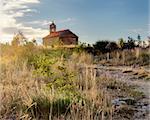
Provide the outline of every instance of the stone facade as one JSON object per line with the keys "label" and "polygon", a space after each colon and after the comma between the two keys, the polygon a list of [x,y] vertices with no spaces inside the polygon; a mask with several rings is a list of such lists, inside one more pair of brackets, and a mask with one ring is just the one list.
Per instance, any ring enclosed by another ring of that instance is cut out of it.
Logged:
{"label": "stone facade", "polygon": [[50,26],[50,34],[43,38],[43,45],[46,46],[51,46],[66,45],[77,45],[78,43],[78,36],[76,35],[68,29],[64,30],[56,31],[56,26],[53,22]]}

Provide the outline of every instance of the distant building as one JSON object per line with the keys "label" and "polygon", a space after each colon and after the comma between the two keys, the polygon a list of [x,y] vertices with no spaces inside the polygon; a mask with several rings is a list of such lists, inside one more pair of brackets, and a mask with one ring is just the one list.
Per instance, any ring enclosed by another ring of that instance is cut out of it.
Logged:
{"label": "distant building", "polygon": [[55,26],[54,21],[51,25],[50,23],[50,33],[48,35],[43,38],[43,45],[46,46],[52,46],[67,45],[77,45],[78,43],[78,36],[76,35],[68,29],[64,30],[56,31],[56,24]]}

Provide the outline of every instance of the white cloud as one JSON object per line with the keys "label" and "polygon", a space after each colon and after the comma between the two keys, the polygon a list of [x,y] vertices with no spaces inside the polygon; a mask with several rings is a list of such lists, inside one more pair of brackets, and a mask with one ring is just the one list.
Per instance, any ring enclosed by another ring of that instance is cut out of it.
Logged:
{"label": "white cloud", "polygon": [[37,10],[35,9],[31,9],[27,8],[29,9],[22,10],[20,11],[24,13],[33,12],[37,12]]}
{"label": "white cloud", "polygon": [[[48,27],[52,22],[52,20],[37,20],[33,21],[25,22],[23,23],[31,26],[35,26],[41,28],[49,30],[47,29]],[[54,21],[57,25],[61,24],[74,25],[76,20],[77,19],[71,18],[65,18],[67,19],[55,20]]]}
{"label": "white cloud", "polygon": [[[22,31],[28,39],[29,38],[41,38],[48,34],[48,30],[44,29],[45,28],[48,28],[45,26],[47,26],[52,22],[49,20],[39,20],[27,22],[25,21],[18,22],[17,19],[20,18],[24,17],[27,15],[31,15],[29,14],[33,12],[35,13],[39,12],[35,9],[32,9],[30,6],[34,4],[39,4],[40,2],[40,0],[0,0],[0,42],[9,42],[11,41],[14,34],[15,33],[19,31]],[[75,19],[73,18],[68,18],[60,20],[55,20],[55,22],[59,24],[66,23],[71,23],[75,21]],[[35,28],[32,26],[36,26],[37,27]],[[38,25],[39,28],[37,28]],[[42,27],[44,26],[44,28]]]}
{"label": "white cloud", "polygon": [[38,25],[45,26],[46,24],[46,26],[50,24],[51,22],[52,21],[44,20],[35,20],[37,21],[25,22],[28,24],[34,25]]}
{"label": "white cloud", "polygon": [[[52,23],[52,21],[50,20],[35,20],[37,21],[26,22],[27,24],[31,24],[36,25],[46,26]],[[67,19],[58,20],[54,20],[54,22],[59,23],[63,24],[61,23],[67,23],[76,21],[76,19],[72,18],[65,18]]]}
{"label": "white cloud", "polygon": [[72,18],[66,18],[68,19],[59,20],[55,22],[62,23],[66,23],[76,21],[76,19]]}
{"label": "white cloud", "polygon": [[8,10],[6,11],[11,10],[22,9],[29,8],[28,5],[31,4],[36,4],[41,2],[38,0],[2,0],[3,11],[4,10]]}
{"label": "white cloud", "polygon": [[3,42],[9,42],[12,38],[14,33],[20,30],[21,31],[25,34],[26,37],[31,38],[43,37],[47,32],[47,30],[42,29],[38,28],[34,28],[31,26],[26,26],[23,24],[23,20],[21,23],[18,22],[16,18],[19,17],[24,17],[25,13],[36,12],[38,12],[34,9],[29,8],[29,5],[33,4],[37,4],[41,2],[38,0],[0,0],[0,18],[1,16],[0,23],[0,41]]}

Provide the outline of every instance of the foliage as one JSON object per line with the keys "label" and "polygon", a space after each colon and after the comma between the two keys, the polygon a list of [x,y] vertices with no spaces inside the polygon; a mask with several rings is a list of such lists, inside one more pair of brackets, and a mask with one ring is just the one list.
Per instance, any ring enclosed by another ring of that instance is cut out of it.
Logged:
{"label": "foliage", "polygon": [[33,55],[33,59],[30,60],[30,66],[31,64],[34,68],[34,70],[33,72],[35,76],[35,77],[39,77],[45,79],[45,80],[47,84],[47,89],[52,89],[54,88],[58,95],[59,94],[64,94],[64,96],[68,95],[68,96],[77,94],[76,93],[75,90],[76,87],[73,84],[73,83],[75,79],[75,75],[74,71],[68,71],[66,60],[67,58],[68,60],[68,54],[65,53],[65,51],[61,51],[57,50],[59,51],[44,51],[41,53],[34,56]]}
{"label": "foliage", "polygon": [[135,47],[134,40],[132,38],[128,37],[127,48],[129,49],[133,49]]}
{"label": "foliage", "polygon": [[14,35],[12,42],[13,47],[14,46],[17,46],[25,44],[26,40],[26,39],[23,33],[19,31],[16,35]]}
{"label": "foliage", "polygon": [[38,77],[39,76],[49,77],[53,74],[51,70],[51,65],[55,63],[55,60],[49,59],[49,57],[45,55],[41,55],[43,54],[33,57],[33,61],[31,61],[31,63],[34,67],[35,68],[34,75],[35,73]]}
{"label": "foliage", "polygon": [[[86,52],[87,48],[94,50],[94,48],[90,46],[80,46],[79,48],[71,49],[61,48],[55,49],[41,48],[35,45],[34,42],[26,42],[26,44],[19,46],[1,45],[2,51],[2,59],[6,59],[10,61],[10,62],[3,61],[3,68],[0,74],[1,81],[0,86],[2,83],[2,94],[3,98],[2,101],[1,118],[8,119],[45,119],[54,119],[55,117],[59,119],[62,114],[65,119],[100,119],[104,116],[109,118],[113,114],[110,112],[112,109],[110,96],[115,94],[109,94],[107,90],[112,89],[116,91],[121,94],[119,90],[127,92],[129,91],[131,95],[136,96],[141,95],[138,93],[133,93],[123,84],[115,82],[114,83],[112,79],[100,80],[104,78],[97,77],[97,71],[94,69],[89,69],[89,65],[93,65],[93,55]],[[141,55],[141,59],[144,61],[148,59],[147,55]],[[113,59],[116,55],[110,53]],[[131,58],[132,57],[128,55],[129,51],[126,51],[127,55]],[[99,52],[99,47],[95,46]],[[103,46],[103,43],[97,46]],[[111,49],[114,48],[110,46]],[[105,75],[107,76],[107,72]],[[112,90],[109,91],[114,92]]]}
{"label": "foliage", "polygon": [[105,48],[110,52],[111,52],[118,49],[118,45],[114,42],[109,42],[106,46]]}
{"label": "foliage", "polygon": [[120,38],[119,41],[119,46],[122,50],[124,47],[124,43],[125,43],[123,39],[124,38]]}
{"label": "foliage", "polygon": [[98,41],[94,44],[93,45],[94,49],[100,52],[104,53],[108,52],[107,51],[106,47],[109,42],[107,41]]}
{"label": "foliage", "polygon": [[[64,114],[68,114],[69,111],[70,113],[71,101],[72,103],[71,99],[67,98],[61,98],[53,99],[53,100],[48,98],[47,96],[34,96],[33,98],[33,102],[37,104],[36,105],[31,107],[32,108],[29,108],[27,112],[30,113],[32,117],[37,116],[36,118],[40,119],[38,118],[42,117],[42,119],[49,119],[49,116],[51,116],[53,120],[55,118],[53,117],[59,116],[63,114],[66,115]],[[33,111],[34,114],[31,114],[32,112],[30,111]]]}
{"label": "foliage", "polygon": [[137,40],[140,41],[141,41],[141,37],[138,33]]}

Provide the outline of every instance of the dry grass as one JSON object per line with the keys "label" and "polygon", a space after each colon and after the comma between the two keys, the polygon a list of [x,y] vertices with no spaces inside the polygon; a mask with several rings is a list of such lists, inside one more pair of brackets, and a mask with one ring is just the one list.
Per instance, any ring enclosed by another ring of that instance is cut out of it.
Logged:
{"label": "dry grass", "polygon": [[[7,68],[8,70],[7,69],[4,76],[3,74],[3,79],[1,82],[2,87],[1,96],[1,109],[0,107],[1,113],[1,118],[4,119],[12,119],[10,118],[18,119],[22,118],[27,119],[34,118],[38,119],[45,114],[43,113],[45,112],[49,112],[43,117],[53,114],[47,109],[54,109],[48,106],[48,104],[50,104],[45,102],[54,101],[55,101],[59,98],[56,98],[55,91],[46,91],[44,90],[45,86],[45,83],[37,81],[32,75],[32,72],[28,70],[25,65],[23,68],[19,68],[16,70],[17,67],[13,68],[11,68],[14,65],[9,65],[10,68]],[[101,113],[98,112],[104,112],[111,111],[111,105],[107,106],[107,102],[110,104],[108,100],[107,95],[101,91],[99,92],[97,91],[97,87],[95,83],[87,83],[86,80],[81,82],[83,82],[83,84],[89,84],[91,85],[91,88],[88,88],[87,85],[86,85],[84,89],[79,89],[79,91],[84,98],[82,102],[86,102],[82,106],[81,103],[76,103],[75,107],[74,104],[70,103],[70,107],[71,111],[70,115],[64,116],[70,119],[96,119],[93,117],[97,117],[93,114],[98,114],[99,117],[102,117]],[[37,107],[41,106],[41,111],[45,104],[46,106],[44,107],[48,107],[43,110],[45,111],[41,113],[42,115],[40,116],[34,112],[30,111],[31,112],[27,111],[31,108]],[[79,88],[84,86],[80,85]],[[54,116],[50,116],[51,119]],[[94,105],[93,107],[90,105]],[[97,108],[97,110],[93,110]],[[88,101],[83,101],[86,100]],[[89,116],[86,115],[88,114]]]}
{"label": "dry grass", "polygon": [[[28,49],[19,47],[11,51],[12,48],[3,49],[3,53],[1,57],[0,88],[0,119],[17,119],[28,120],[32,119],[41,120],[66,120],[109,120],[113,119],[114,111],[113,107],[111,103],[112,98],[119,97],[115,94],[126,96],[128,88],[125,84],[119,83],[107,77],[107,74],[104,78],[103,76],[97,77],[97,73],[96,69],[88,67],[93,64],[93,56],[86,53],[80,53],[74,52],[69,55],[65,55],[64,50],[60,56],[53,59],[58,61],[54,64],[48,64],[53,72],[53,75],[47,77],[35,74],[33,74],[36,70],[33,66],[28,64],[29,60],[31,60],[32,56],[51,52],[44,49],[32,48],[31,47],[29,51],[25,51]],[[51,81],[54,81],[54,84],[51,84]],[[66,79],[68,83],[64,83]],[[50,61],[54,58],[47,60]],[[38,57],[36,58],[40,61]],[[56,81],[59,79],[58,83]]]}
{"label": "dry grass", "polygon": [[109,58],[107,58],[107,54],[100,54],[98,57],[97,55],[96,62],[97,63],[104,65],[118,66],[120,65],[133,66],[131,65],[136,66],[149,66],[150,61],[149,63],[150,53],[150,48],[146,48],[148,49],[141,49],[139,50],[135,49],[131,50],[115,51],[109,53]]}
{"label": "dry grass", "polygon": [[[71,56],[69,60],[65,62],[61,57],[58,63],[53,65],[53,71],[59,65],[65,64],[68,73],[74,72],[76,75],[74,78],[72,85],[76,85],[76,91],[79,97],[74,96],[67,98],[62,93],[58,94],[56,88],[47,88],[47,82],[45,82],[44,78],[39,78],[33,75],[34,68],[28,68],[27,61],[25,60],[19,64],[18,61],[21,54],[25,52],[24,50],[20,52],[21,48],[15,49],[19,51],[19,53],[13,53],[16,55],[9,55],[9,50],[5,53],[3,53],[2,57],[0,77],[1,78],[0,85],[1,92],[0,96],[1,100],[0,113],[0,119],[25,119],[23,120],[32,119],[58,119],[83,120],[104,119],[104,117],[110,118],[112,116],[112,112],[109,95],[105,94],[104,90],[99,91],[96,82],[96,72],[87,68],[86,64],[92,64],[92,57],[89,55],[84,53],[80,54],[75,53]],[[79,66],[80,63],[83,66]],[[8,59],[8,55],[9,57],[11,59]],[[62,108],[60,107],[62,104]]]}

